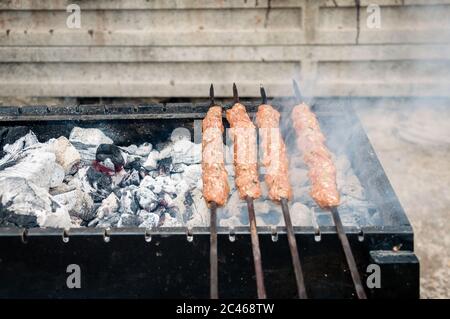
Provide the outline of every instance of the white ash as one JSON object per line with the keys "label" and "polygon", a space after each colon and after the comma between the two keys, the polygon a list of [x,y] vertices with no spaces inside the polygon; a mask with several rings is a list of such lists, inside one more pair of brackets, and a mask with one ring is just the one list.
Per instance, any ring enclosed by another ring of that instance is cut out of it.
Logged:
{"label": "white ash", "polygon": [[80,154],[77,150],[67,138],[62,136],[57,139],[53,141],[49,144],[49,149],[55,154],[56,158],[56,162],[61,165],[65,172],[65,174],[71,174],[75,173],[79,164],[81,160]]}
{"label": "white ash", "polygon": [[105,135],[101,130],[94,128],[86,128],[74,127],[71,132],[69,138],[70,142],[74,144],[81,144],[89,146],[97,146],[101,144],[114,144],[113,140]]}
{"label": "white ash", "polygon": [[21,177],[0,177],[0,196],[2,208],[0,214],[0,226],[7,226],[30,227],[44,227],[67,228],[72,227],[70,216],[65,206],[58,204],[52,197],[45,188],[38,186],[25,178]]}
{"label": "white ash", "polygon": [[3,147],[3,151],[7,154],[4,157],[0,159],[0,169],[6,165],[18,159],[18,158],[23,151],[29,148],[34,145],[40,143],[34,133],[30,131],[29,133],[22,137],[21,137],[12,144],[7,144]]}
{"label": "white ash", "polygon": [[46,147],[32,149],[24,153],[22,158],[16,161],[16,163],[0,171],[0,177],[21,177],[31,182],[40,187],[48,189],[51,187],[56,187],[62,184],[65,174],[63,169],[60,165],[56,163],[56,157],[54,153],[48,152]]}

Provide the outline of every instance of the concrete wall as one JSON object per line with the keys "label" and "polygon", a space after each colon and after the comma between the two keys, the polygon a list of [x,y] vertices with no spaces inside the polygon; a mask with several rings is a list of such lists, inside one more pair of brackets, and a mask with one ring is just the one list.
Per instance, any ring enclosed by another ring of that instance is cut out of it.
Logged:
{"label": "concrete wall", "polygon": [[[10,0],[0,2],[0,96],[122,96],[131,97],[204,96],[208,91],[209,83],[214,81],[217,95],[231,96],[231,82],[238,82],[242,96],[258,96],[260,83],[264,83],[271,95],[291,95],[291,78],[299,78],[307,95],[328,96],[450,96],[450,0],[363,0],[359,1],[341,0],[328,1],[322,0],[219,0],[215,1],[199,0],[126,0],[120,1],[98,0],[69,1],[63,0]],[[69,29],[66,25],[66,5],[77,2],[81,8],[81,29]],[[367,6],[372,3],[379,4],[381,9],[381,29],[367,28]]]}

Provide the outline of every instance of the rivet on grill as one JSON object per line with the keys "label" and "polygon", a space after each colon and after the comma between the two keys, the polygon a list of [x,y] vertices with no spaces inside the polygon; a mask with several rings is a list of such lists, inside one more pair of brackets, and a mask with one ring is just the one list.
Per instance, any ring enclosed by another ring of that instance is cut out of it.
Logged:
{"label": "rivet on grill", "polygon": [[110,239],[110,235],[109,233],[110,229],[108,228],[104,230],[103,238],[105,243],[109,243],[111,238]]}
{"label": "rivet on grill", "polygon": [[150,235],[150,230],[147,229],[145,232],[145,241],[147,242],[151,242],[152,238],[151,233]]}
{"label": "rivet on grill", "polygon": [[364,234],[363,230],[360,230],[358,234],[358,238],[359,242],[363,242],[364,240]]}
{"label": "rivet on grill", "polygon": [[187,231],[187,240],[188,242],[192,242],[193,240],[193,235],[192,228],[188,228]]}
{"label": "rivet on grill", "polygon": [[233,227],[230,227],[229,232],[229,240],[230,242],[234,242],[236,239],[235,231]]}
{"label": "rivet on grill", "polygon": [[69,241],[69,237],[68,230],[64,230],[62,235],[62,239],[64,243],[68,243]]}
{"label": "rivet on grill", "polygon": [[271,238],[273,242],[277,242],[278,240],[278,233],[276,227],[271,227]]}
{"label": "rivet on grill", "polygon": [[27,242],[28,244],[28,230],[26,229],[24,229],[21,235],[21,239],[22,243],[26,244]]}
{"label": "rivet on grill", "polygon": [[315,229],[314,238],[316,242],[320,242],[321,240],[321,232],[319,228],[317,228]]}
{"label": "rivet on grill", "polygon": [[401,249],[403,245],[404,244],[400,243],[399,244],[394,246],[392,250],[395,252],[399,252]]}

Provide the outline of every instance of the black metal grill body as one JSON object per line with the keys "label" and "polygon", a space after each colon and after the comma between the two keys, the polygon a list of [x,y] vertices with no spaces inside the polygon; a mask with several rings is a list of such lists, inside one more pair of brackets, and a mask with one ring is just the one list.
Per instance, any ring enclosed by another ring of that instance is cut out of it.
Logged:
{"label": "black metal grill body", "polygon": [[[116,297],[133,298],[138,297],[161,298],[209,298],[209,228],[164,228],[148,231],[138,228],[109,230],[89,228],[72,229],[66,234],[60,229],[34,229],[0,228],[0,298],[107,298]],[[393,298],[398,297],[419,298],[419,263],[414,253],[412,228],[364,131],[351,108],[320,103],[316,110],[323,129],[331,145],[347,153],[355,172],[365,189],[369,200],[382,215],[383,224],[374,226],[347,227],[346,231],[361,275],[365,283],[371,272],[366,269],[371,264],[379,264],[381,272],[381,288],[365,288],[370,298]],[[174,128],[182,126],[194,131],[194,120],[203,118],[207,110],[207,104],[171,103],[150,105],[104,105],[38,107],[17,108],[13,107],[0,108],[0,126],[27,126],[35,132],[40,141],[63,135],[68,136],[74,126],[102,128],[119,145],[138,144],[145,141],[156,143],[167,140]],[[311,227],[295,227],[295,232],[309,298],[355,298],[354,288],[334,226],[325,226],[318,229]],[[249,228],[245,227],[228,228],[218,227],[219,295],[224,298],[256,298],[256,289]],[[296,296],[296,286],[284,227],[259,227],[262,259],[268,298],[292,298]],[[71,273],[66,268],[73,263],[80,267],[81,288],[68,288],[66,280]],[[334,134],[337,127],[351,127],[351,133]],[[258,105],[244,102],[251,113]],[[287,145],[294,135],[285,130]],[[199,136],[193,136],[199,142]]]}

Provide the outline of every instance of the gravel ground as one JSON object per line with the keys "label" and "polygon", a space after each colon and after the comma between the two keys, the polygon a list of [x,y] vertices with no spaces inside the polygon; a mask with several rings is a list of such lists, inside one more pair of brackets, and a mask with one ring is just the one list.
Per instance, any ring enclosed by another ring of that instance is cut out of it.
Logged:
{"label": "gravel ground", "polygon": [[363,101],[354,105],[385,170],[413,226],[415,234],[415,251],[421,261],[421,298],[450,298],[450,113],[450,100],[408,101],[377,100],[379,101]]}

